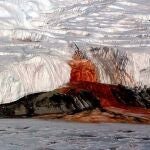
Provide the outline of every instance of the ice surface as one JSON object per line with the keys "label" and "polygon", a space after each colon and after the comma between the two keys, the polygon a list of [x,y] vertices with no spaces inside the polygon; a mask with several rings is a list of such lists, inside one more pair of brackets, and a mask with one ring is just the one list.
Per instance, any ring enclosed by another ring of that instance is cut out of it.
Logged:
{"label": "ice surface", "polygon": [[86,55],[86,57],[92,61],[95,65],[98,71],[99,76],[99,82],[110,84],[121,84],[132,87],[137,86],[143,86],[145,85],[150,86],[150,67],[149,69],[150,63],[150,54],[149,54],[145,52],[141,53],[137,52],[127,51],[118,50],[117,48],[111,48],[103,46],[99,47],[101,48],[96,48],[92,50],[88,49],[85,51]]}
{"label": "ice surface", "polygon": [[81,149],[92,150],[143,150],[149,150],[150,144],[150,130],[149,126],[145,125],[140,125],[118,124],[91,124],[73,123],[58,121],[51,120],[47,121],[36,120],[22,119],[2,119],[0,122],[0,147],[4,150],[62,150],[77,150]]}
{"label": "ice surface", "polygon": [[[17,99],[20,97],[29,93],[54,89],[70,80],[69,79],[69,75],[70,69],[67,63],[70,58],[71,60],[72,52],[70,46],[72,43],[76,43],[80,49],[86,49],[87,47],[104,45],[119,49],[119,50],[132,52],[131,62],[128,66],[129,73],[134,77],[136,82],[141,82],[144,84],[150,84],[149,76],[150,72],[149,66],[150,62],[150,49],[150,1],[148,0],[0,0],[0,90],[0,103],[18,100]],[[40,59],[43,65],[42,71],[37,69],[41,64]],[[34,72],[36,72],[38,76],[35,80]],[[26,64],[32,64],[31,66],[26,67]],[[52,68],[58,68],[54,72]],[[63,70],[66,73],[62,73]]]}
{"label": "ice surface", "polygon": [[36,56],[28,60],[18,63],[10,65],[3,71],[0,74],[0,87],[2,87],[0,92],[0,98],[2,101],[2,103],[7,103],[11,102],[31,93],[37,93],[37,92],[53,90],[60,86],[69,81],[70,77],[70,71],[71,71],[70,67],[65,61],[60,58],[52,56],[46,55],[42,55],[40,56]]}

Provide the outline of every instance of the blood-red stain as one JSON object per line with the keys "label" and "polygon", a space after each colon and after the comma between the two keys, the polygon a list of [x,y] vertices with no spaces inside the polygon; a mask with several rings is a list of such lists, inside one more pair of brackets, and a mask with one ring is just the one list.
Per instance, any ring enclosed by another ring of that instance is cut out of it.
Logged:
{"label": "blood-red stain", "polygon": [[90,91],[99,99],[100,105],[101,107],[106,108],[109,110],[112,110],[123,114],[125,113],[144,114],[150,114],[150,110],[144,109],[144,108],[129,106],[117,100],[115,96],[113,94],[112,90],[118,92],[122,92],[117,85],[113,85],[105,84],[98,83],[98,76],[97,74],[95,65],[89,60],[78,58],[80,57],[78,57],[74,59],[69,63],[72,69],[71,72],[70,82],[68,87],[64,88],[63,87],[60,91],[65,93],[67,91],[70,89],[74,88],[75,89],[78,91],[82,90],[86,90]]}
{"label": "blood-red stain", "polygon": [[71,71],[71,75],[70,82],[88,81],[91,82],[97,82],[97,76],[96,69],[94,65],[91,61],[84,59],[77,59],[79,60],[74,60],[70,62],[70,65],[72,69]]}

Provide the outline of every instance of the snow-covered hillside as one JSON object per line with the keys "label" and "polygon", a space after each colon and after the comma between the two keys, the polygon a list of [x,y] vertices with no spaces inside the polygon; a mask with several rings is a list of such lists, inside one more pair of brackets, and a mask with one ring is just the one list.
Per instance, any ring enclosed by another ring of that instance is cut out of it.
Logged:
{"label": "snow-covered hillside", "polygon": [[[73,45],[76,43],[80,49],[86,53],[87,58],[91,60],[96,66],[99,73],[99,82],[116,84],[120,83],[131,86],[136,85],[150,85],[150,12],[150,1],[146,0],[0,0],[0,102],[5,103],[16,100],[21,97],[27,94],[36,92],[52,90],[68,82],[69,82],[71,69],[68,64],[68,60],[71,60],[74,49]],[[111,48],[107,54],[104,52],[99,50],[92,52],[88,49],[91,47],[102,47],[106,46]],[[116,65],[120,66],[116,76]],[[119,52],[113,52],[118,48]]]}

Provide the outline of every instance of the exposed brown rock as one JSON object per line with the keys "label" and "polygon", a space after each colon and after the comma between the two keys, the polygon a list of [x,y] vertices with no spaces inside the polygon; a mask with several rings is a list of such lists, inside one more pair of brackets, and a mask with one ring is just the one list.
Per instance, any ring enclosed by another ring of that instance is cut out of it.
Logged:
{"label": "exposed brown rock", "polygon": [[115,115],[108,112],[101,112],[100,110],[96,109],[91,111],[86,111],[73,115],[67,115],[63,117],[66,120],[71,121],[75,121],[89,123],[103,123],[101,122],[110,123],[134,123],[139,124],[143,123],[146,124],[150,124],[150,118],[138,116],[139,117],[132,115],[121,114],[119,115]]}
{"label": "exposed brown rock", "polygon": [[[72,115],[68,115],[64,117],[67,120],[71,120],[85,122],[117,122],[136,123],[150,123],[150,109],[142,108],[142,106],[136,106],[136,99],[130,99],[134,102],[127,104],[124,103],[119,99],[122,95],[122,93],[125,93],[126,96],[132,98],[132,95],[128,94],[122,87],[114,85],[110,85],[97,83],[83,82],[80,82],[76,83],[72,83],[67,87],[60,89],[61,92],[65,93],[69,91],[69,89],[74,89],[78,91],[83,90],[91,91],[99,100],[99,104],[101,109],[95,109],[97,110],[83,112],[76,114]],[[116,97],[115,93],[115,91],[118,95]]]}

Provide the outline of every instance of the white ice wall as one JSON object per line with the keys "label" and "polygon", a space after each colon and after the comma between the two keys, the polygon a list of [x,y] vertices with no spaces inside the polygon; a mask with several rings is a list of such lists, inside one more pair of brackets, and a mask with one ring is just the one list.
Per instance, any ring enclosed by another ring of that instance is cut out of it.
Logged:
{"label": "white ice wall", "polygon": [[68,82],[70,78],[70,72],[71,70],[69,65],[62,59],[55,56],[50,56],[43,55],[39,56],[36,56],[27,60],[22,62],[9,65],[4,71],[0,72],[0,103],[8,103],[16,100],[28,94],[33,93],[53,90],[64,84]]}
{"label": "white ice wall", "polygon": [[99,78],[99,82],[113,84],[122,84],[124,85],[133,87],[134,86],[143,86],[145,85],[150,86],[150,54],[146,53],[144,53],[125,51],[120,50],[109,47],[99,46],[101,47],[96,48],[92,50],[91,49],[87,50],[85,50],[85,53],[88,59],[90,59],[95,65],[96,66]]}

